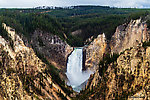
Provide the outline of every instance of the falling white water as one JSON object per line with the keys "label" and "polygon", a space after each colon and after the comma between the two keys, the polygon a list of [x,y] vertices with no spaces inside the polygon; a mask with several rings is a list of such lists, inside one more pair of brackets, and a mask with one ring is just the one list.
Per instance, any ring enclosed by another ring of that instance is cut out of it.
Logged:
{"label": "falling white water", "polygon": [[82,48],[75,48],[75,49],[72,53],[68,58],[67,69],[66,76],[67,74],[68,80],[69,80],[67,84],[72,86],[72,87],[74,90],[79,92],[82,88],[81,88],[77,90],[76,88],[79,88],[81,84],[85,82],[90,76],[90,75],[92,72],[87,70],[87,71],[82,72],[82,63],[83,57],[82,52],[83,52]]}

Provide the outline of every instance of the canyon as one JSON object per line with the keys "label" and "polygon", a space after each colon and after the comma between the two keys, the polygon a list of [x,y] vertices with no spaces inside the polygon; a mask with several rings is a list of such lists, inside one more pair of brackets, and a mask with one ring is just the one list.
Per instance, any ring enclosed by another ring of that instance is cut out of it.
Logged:
{"label": "canyon", "polygon": [[95,73],[95,74],[90,77],[89,81],[90,83],[86,86],[91,88],[90,89],[94,92],[90,93],[93,95],[88,95],[88,99],[112,99],[125,99],[132,100],[133,98],[137,98],[137,99],[141,98],[143,100],[148,100],[150,97],[150,75],[149,77],[150,71],[150,60],[149,56],[150,52],[150,48],[149,47],[145,49],[139,45],[140,46],[136,46],[124,51],[124,53],[120,55],[117,59],[117,61],[115,61],[109,64],[107,69],[106,72],[101,75],[102,66],[100,65],[96,72]]}
{"label": "canyon", "polygon": [[64,41],[56,35],[51,34],[46,32],[44,32],[40,30],[35,30],[32,36],[31,43],[34,49],[48,59],[48,61],[58,68],[59,69],[64,70],[66,69],[67,59],[68,55],[73,51],[73,47],[71,47]]}
{"label": "canyon", "polygon": [[[85,94],[87,93],[87,98],[90,99],[121,99],[125,98],[131,100],[135,97],[139,98],[143,97],[143,100],[148,100],[150,97],[150,85],[149,87],[150,79],[150,75],[149,77],[150,71],[150,59],[149,54],[150,52],[149,47],[143,48],[142,46],[144,42],[148,42],[150,39],[150,32],[145,21],[140,20],[142,19],[139,19],[135,20],[131,20],[128,25],[127,23],[126,23],[117,27],[115,33],[110,41],[106,39],[104,34],[100,35],[87,47],[86,52],[86,60],[85,67],[86,66],[93,69],[94,66],[95,73],[92,75],[90,77],[86,87],[91,89],[87,90],[93,92],[89,96],[87,92],[86,90]],[[108,64],[109,61],[105,60],[103,60],[107,58],[107,53],[110,54],[111,59],[113,59],[113,55],[118,54],[119,54],[119,56],[115,62],[115,59],[112,63]],[[98,61],[102,61],[103,66],[102,64]]]}
{"label": "canyon", "polygon": [[1,97],[5,99],[18,99],[22,100],[26,99],[30,100],[34,98],[35,99],[61,99],[59,95],[61,94],[65,96],[66,96],[67,99],[70,100],[70,97],[66,95],[66,94],[59,85],[55,82],[51,72],[50,71],[48,67],[50,67],[49,66],[42,62],[37,56],[32,48],[28,47],[25,46],[23,40],[16,34],[15,30],[3,23],[3,27],[7,32],[8,38],[9,36],[9,40],[6,40],[5,37],[0,36],[0,52],[1,76],[0,82],[1,92]]}
{"label": "canyon", "polygon": [[138,19],[136,20],[132,20],[128,23],[126,23],[117,27],[116,30],[116,31],[112,37],[111,40],[107,40],[105,36],[105,33],[102,34],[97,36],[88,46],[85,46],[86,58],[85,63],[85,67],[88,68],[96,68],[96,67],[101,59],[102,60],[104,55],[108,53],[115,54],[119,54],[127,49],[129,49],[131,47],[141,44],[150,40],[150,31],[147,27],[146,21],[142,21],[142,19]]}
{"label": "canyon", "polygon": [[[69,100],[73,97],[79,98],[86,93],[85,99],[102,99],[100,100],[109,99],[120,99],[124,98],[132,100],[132,96],[142,96],[145,100],[150,98],[150,75],[150,46],[143,47],[143,43],[149,42],[150,38],[150,30],[148,29],[146,21],[141,19],[132,20],[128,23],[121,25],[116,28],[116,31],[110,40],[106,39],[105,33],[99,34],[90,44],[86,45],[81,49],[76,49],[68,45],[67,42],[60,37],[56,35],[37,29],[32,33],[30,43],[31,46],[26,46],[23,40],[16,32],[15,29],[12,28],[3,23],[3,28],[7,31],[8,38],[0,36],[0,77],[0,85],[1,89],[0,94],[0,98],[8,99],[19,99],[23,100],[26,99],[30,100],[33,98],[45,99],[60,100],[65,98]],[[71,89],[73,88],[66,85],[67,84],[73,86],[79,86],[86,81],[87,83],[83,91],[82,88],[83,86],[80,87],[81,92],[79,94]],[[117,53],[117,58],[113,61],[107,64],[107,58],[108,53],[111,60]],[[80,83],[76,83],[79,78],[83,79],[85,75],[87,80],[80,80]],[[74,35],[81,33],[81,30],[78,30],[72,33]],[[90,69],[92,71],[87,75],[83,73]],[[53,70],[56,68],[58,71],[58,77]],[[76,78],[74,83],[72,77]],[[88,77],[91,74],[90,78]]]}

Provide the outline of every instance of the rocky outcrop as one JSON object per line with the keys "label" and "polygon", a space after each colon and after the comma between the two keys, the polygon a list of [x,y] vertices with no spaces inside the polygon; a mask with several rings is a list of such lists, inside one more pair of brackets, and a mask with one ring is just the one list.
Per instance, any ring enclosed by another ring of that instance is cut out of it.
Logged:
{"label": "rocky outcrop", "polygon": [[82,32],[82,30],[77,30],[73,32],[71,32],[71,35],[76,36],[76,35],[80,35]]}
{"label": "rocky outcrop", "polygon": [[96,67],[101,59],[102,59],[104,53],[106,53],[107,49],[107,43],[104,32],[103,34],[99,35],[98,36],[95,40],[94,38],[94,41],[89,45],[84,47],[84,50],[86,53],[85,67],[88,68],[96,68]]}
{"label": "rocky outcrop", "polygon": [[9,54],[8,56],[8,53],[4,50],[4,46],[0,44],[0,90],[1,100],[6,99],[10,99],[10,100],[14,99],[18,99],[22,100],[27,99],[31,100],[32,99],[30,94],[29,96],[26,91],[22,88],[24,88],[22,83],[19,77],[15,71],[16,71],[15,68],[15,64],[16,66],[14,59],[13,60]]}
{"label": "rocky outcrop", "polygon": [[149,87],[150,79],[150,71],[149,73],[150,65],[150,56],[149,58],[150,51],[149,47],[145,50],[144,48],[139,46],[140,47],[134,47],[129,50],[127,50],[123,53],[125,54],[120,55],[117,61],[116,73],[114,73],[114,80],[112,76],[112,79],[111,76],[108,76],[110,80],[108,80],[109,83],[107,85],[109,89],[108,96],[106,97],[111,98],[113,98],[116,97],[111,94],[115,93],[117,89],[119,91],[117,92],[123,93],[121,94],[125,97],[128,96],[129,98],[134,94],[140,91],[147,91],[144,94],[144,98],[146,99],[150,98],[150,90],[149,92],[150,86]]}
{"label": "rocky outcrop", "polygon": [[116,31],[112,37],[111,42],[110,40],[110,44],[111,52],[114,53],[120,53],[126,49],[127,49],[136,45],[140,43],[142,43],[149,40],[150,38],[150,32],[147,27],[146,21],[142,21],[141,19],[136,19],[138,20],[130,20],[132,21],[128,24],[124,24],[117,27]]}
{"label": "rocky outcrop", "polygon": [[118,59],[109,65],[105,73],[101,76],[103,78],[95,77],[94,79],[94,76],[99,76],[98,70],[95,74],[92,79],[97,80],[99,80],[99,82],[96,86],[91,81],[91,86],[94,86],[93,92],[90,94],[92,95],[87,98],[93,99],[97,99],[99,98],[108,100],[109,99],[126,99],[133,100],[131,99],[149,100],[150,98],[150,75],[150,47],[147,47],[146,49],[138,45],[139,46],[136,46],[124,51],[124,53],[119,56]]}
{"label": "rocky outcrop", "polygon": [[17,99],[22,100],[41,99],[49,99],[56,100],[61,99],[60,93],[61,94],[64,96],[66,96],[67,99],[71,99],[67,96],[58,84],[53,80],[51,70],[52,72],[51,68],[49,71],[49,66],[48,66],[39,59],[34,52],[33,49],[25,46],[23,41],[22,40],[15,32],[15,30],[5,24],[3,24],[4,29],[9,33],[7,34],[10,40],[5,40],[4,37],[0,36],[0,98],[7,99]]}
{"label": "rocky outcrop", "polygon": [[[88,68],[94,67],[95,73],[91,75],[86,86],[86,88],[83,94],[81,92],[81,95],[87,95],[87,99],[93,100],[94,99],[105,100],[103,99],[109,100],[116,99],[120,100],[123,99],[127,99],[131,100],[136,98],[139,99],[146,100],[150,99],[150,67],[150,47],[144,48],[146,47],[142,47],[143,42],[148,42],[150,39],[150,31],[147,27],[146,21],[140,20],[142,19],[136,19],[138,20],[133,20],[129,23],[124,24],[117,27],[116,31],[112,37],[110,41],[105,39],[104,33],[103,35],[99,35],[89,46],[85,47],[86,55],[85,66]],[[109,60],[105,55],[106,53],[110,53],[110,58],[114,59],[112,55],[120,54],[120,56],[115,60],[111,63],[108,64]],[[101,61],[103,63],[100,63],[100,59]]]}
{"label": "rocky outcrop", "polygon": [[86,85],[86,88],[90,88],[91,89],[93,87],[97,86],[101,79],[102,78],[99,73],[99,69],[96,69],[95,73],[90,75],[90,79],[89,77],[88,81]]}
{"label": "rocky outcrop", "polygon": [[38,30],[37,30],[33,33],[32,38],[32,39],[31,43],[33,47],[37,52],[41,54],[48,59],[48,61],[59,69],[66,69],[67,58],[69,54],[73,51],[73,48],[68,45],[65,41],[61,40],[58,36],[48,33]]}
{"label": "rocky outcrop", "polygon": [[104,34],[100,35],[95,39],[94,40],[90,45],[84,47],[86,53],[85,68],[92,68],[96,69],[96,67],[98,64],[100,60],[102,60],[103,55],[107,53],[111,52],[111,54],[115,53],[118,54],[129,48],[137,45],[141,43],[142,46],[142,43],[150,40],[150,31],[147,27],[146,21],[140,20],[142,19],[139,19],[135,20],[131,20],[131,22],[127,24],[127,23],[124,24],[117,27],[116,31],[112,37],[111,40],[106,40],[105,36]]}

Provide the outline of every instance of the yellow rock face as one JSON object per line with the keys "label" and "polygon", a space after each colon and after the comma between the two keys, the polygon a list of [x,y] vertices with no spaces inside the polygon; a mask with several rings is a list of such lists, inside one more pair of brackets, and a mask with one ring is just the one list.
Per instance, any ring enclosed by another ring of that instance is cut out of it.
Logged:
{"label": "yellow rock face", "polygon": [[96,68],[96,67],[101,59],[102,59],[104,53],[106,53],[107,44],[106,41],[105,34],[101,34],[103,35],[98,35],[98,37],[87,47],[85,47],[86,51],[86,57],[85,66],[88,67],[92,68]]}
{"label": "yellow rock face", "polygon": [[[95,74],[90,78],[92,80],[89,80],[90,86],[94,86],[96,88],[95,90],[95,94],[90,95],[93,97],[98,95],[96,94],[105,94],[104,98],[107,100],[117,99],[121,100],[127,98],[125,99],[134,100],[149,100],[150,98],[150,75],[150,47],[147,47],[146,49],[140,46],[136,46],[138,47],[133,47],[127,50],[117,58],[117,61],[108,65],[108,69],[106,71],[103,76],[99,76],[99,69],[97,69]],[[92,99],[96,99],[98,98],[94,98]]]}
{"label": "yellow rock face", "polygon": [[140,19],[136,20],[132,20],[127,26],[126,24],[118,26],[115,33],[112,37],[110,44],[111,52],[114,53],[120,53],[125,50],[131,47],[136,46],[140,43],[147,41],[150,39],[149,30],[148,31],[146,22],[142,22],[142,20]]}
{"label": "yellow rock face", "polygon": [[56,100],[61,99],[58,94],[58,93],[60,90],[62,94],[66,96],[67,99],[70,99],[58,85],[59,84],[54,83],[54,79],[53,81],[52,78],[51,73],[47,72],[47,70],[48,66],[39,59],[34,52],[33,49],[25,46],[23,40],[15,33],[14,29],[13,29],[9,27],[5,25],[7,24],[3,24],[4,29],[5,28],[9,35],[13,43],[13,47],[11,46],[10,45],[10,41],[6,41],[5,39],[0,36],[0,98],[12,100],[14,99],[17,100],[30,100],[39,98],[40,99],[49,99]]}

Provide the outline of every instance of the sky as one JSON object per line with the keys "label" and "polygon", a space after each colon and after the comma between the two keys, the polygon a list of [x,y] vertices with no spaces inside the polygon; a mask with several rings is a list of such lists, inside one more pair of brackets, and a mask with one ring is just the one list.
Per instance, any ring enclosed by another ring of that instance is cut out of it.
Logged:
{"label": "sky", "polygon": [[132,8],[130,7],[136,8],[134,7],[141,8],[150,8],[150,0],[0,0],[0,8],[29,8],[27,7],[31,8],[41,6],[57,6],[62,7],[67,6],[84,5],[92,5],[109,6],[114,7],[129,8],[127,7]]}

